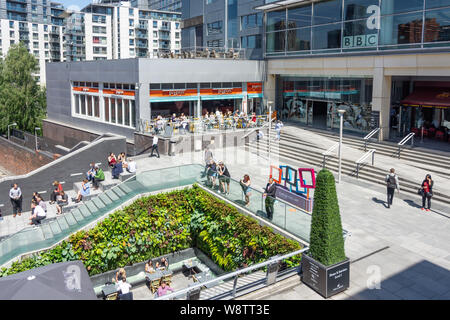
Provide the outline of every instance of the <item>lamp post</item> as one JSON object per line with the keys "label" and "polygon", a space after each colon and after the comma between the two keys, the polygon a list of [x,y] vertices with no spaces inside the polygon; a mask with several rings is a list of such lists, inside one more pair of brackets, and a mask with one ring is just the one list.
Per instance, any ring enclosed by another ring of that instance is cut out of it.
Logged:
{"label": "lamp post", "polygon": [[269,165],[271,165],[270,159],[271,155],[271,132],[272,114],[272,109],[273,101],[268,101],[267,104],[268,104],[269,114],[269,123],[268,140],[268,145],[269,161]]}
{"label": "lamp post", "polygon": [[39,131],[42,129],[38,127],[35,127],[35,150],[38,151],[38,144],[37,135],[37,131]]}
{"label": "lamp post", "polygon": [[338,165],[338,181],[339,185],[341,181],[341,159],[342,151],[341,153],[342,145],[343,126],[343,115],[345,112],[345,110],[343,109],[339,109],[338,111],[340,118],[340,130],[339,143],[338,156],[339,160]]}
{"label": "lamp post", "polygon": [[8,126],[8,141],[10,138],[10,127],[13,126],[17,126],[17,123],[15,122],[9,125]]}

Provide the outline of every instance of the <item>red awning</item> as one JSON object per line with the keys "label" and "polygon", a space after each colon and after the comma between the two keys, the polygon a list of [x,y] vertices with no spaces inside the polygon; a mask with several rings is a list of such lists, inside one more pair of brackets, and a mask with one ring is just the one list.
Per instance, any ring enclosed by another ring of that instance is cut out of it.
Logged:
{"label": "red awning", "polygon": [[403,100],[401,102],[402,105],[416,107],[431,107],[446,108],[450,108],[450,88],[423,87],[416,87],[413,93],[408,96]]}

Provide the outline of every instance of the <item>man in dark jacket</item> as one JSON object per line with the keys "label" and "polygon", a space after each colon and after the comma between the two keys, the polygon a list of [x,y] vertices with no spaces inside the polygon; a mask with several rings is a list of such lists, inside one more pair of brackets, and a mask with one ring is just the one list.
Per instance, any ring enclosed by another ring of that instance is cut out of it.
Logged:
{"label": "man in dark jacket", "polygon": [[269,220],[272,220],[273,216],[276,190],[276,186],[274,182],[273,178],[269,178],[269,182],[266,186],[265,191],[263,195],[264,196],[266,197],[265,202],[266,212]]}
{"label": "man in dark jacket", "polygon": [[122,161],[123,160],[119,160],[114,166],[112,170],[112,173],[113,179],[119,179],[120,174],[123,172]]}

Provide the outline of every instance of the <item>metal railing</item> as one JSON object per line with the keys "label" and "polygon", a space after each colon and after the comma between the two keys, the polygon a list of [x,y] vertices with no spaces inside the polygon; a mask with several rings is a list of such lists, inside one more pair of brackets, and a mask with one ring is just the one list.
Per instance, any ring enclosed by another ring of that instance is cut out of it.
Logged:
{"label": "metal railing", "polygon": [[400,159],[400,156],[401,150],[410,139],[411,141],[411,147],[413,147],[414,143],[414,137],[415,133],[413,132],[411,132],[401,140],[398,144],[398,159]]}
{"label": "metal railing", "polygon": [[327,157],[332,155],[337,148],[339,147],[339,143],[335,143],[334,145],[329,148],[329,149],[322,153],[323,157],[323,165],[322,163],[323,168],[325,168],[326,162]]}
{"label": "metal railing", "polygon": [[357,164],[356,171],[356,175],[357,179],[359,175],[359,170],[363,164],[367,162],[367,160],[371,155],[372,157],[372,167],[374,164],[374,157],[376,150],[377,149],[371,149],[367,152],[360,158],[355,162]]}
{"label": "metal railing", "polygon": [[[236,297],[237,287],[237,280],[240,275],[259,269],[260,269],[273,264],[277,264],[281,261],[292,257],[301,254],[309,249],[309,247],[305,247],[301,249],[279,257],[275,256],[264,262],[253,265],[224,275],[207,281],[195,284],[187,288],[179,290],[175,292],[165,295],[161,297],[158,297],[154,300],[166,300],[173,299],[178,297],[183,296],[193,291],[200,290],[204,286],[213,285],[217,286],[219,282],[234,278],[233,284],[233,288],[229,292],[231,291],[231,295],[233,298]],[[268,279],[269,271],[266,276],[266,283]],[[278,268],[274,271],[277,272]]]}
{"label": "metal railing", "polygon": [[367,151],[367,146],[369,143],[369,139],[371,139],[374,135],[380,131],[380,128],[377,128],[373,130],[367,135],[363,138],[364,142],[364,151]]}

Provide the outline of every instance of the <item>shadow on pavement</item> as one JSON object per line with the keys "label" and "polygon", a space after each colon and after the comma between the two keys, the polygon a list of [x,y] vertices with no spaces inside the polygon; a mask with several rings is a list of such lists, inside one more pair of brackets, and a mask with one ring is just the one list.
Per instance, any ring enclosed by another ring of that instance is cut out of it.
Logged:
{"label": "shadow on pavement", "polygon": [[409,205],[415,208],[420,208],[422,207],[414,202],[415,201],[409,200],[404,200],[404,202],[405,202]]}
{"label": "shadow on pavement", "polygon": [[384,207],[387,208],[387,206],[386,202],[375,197],[373,197],[372,200],[373,201],[376,203],[381,204],[383,204]]}

